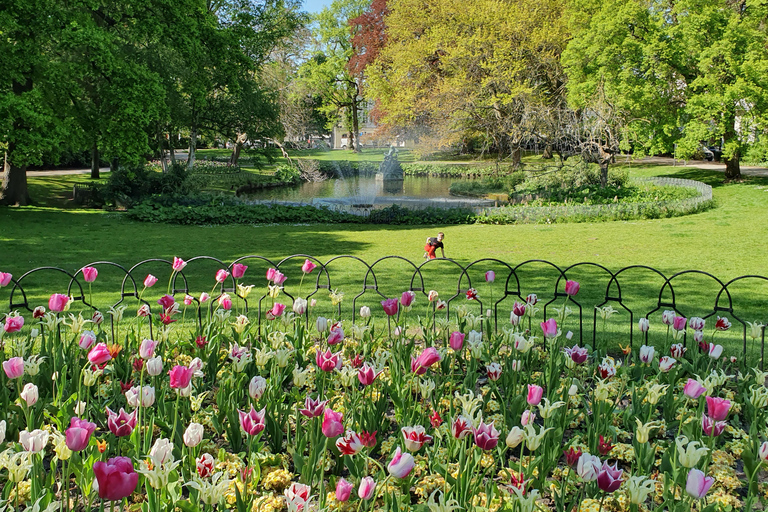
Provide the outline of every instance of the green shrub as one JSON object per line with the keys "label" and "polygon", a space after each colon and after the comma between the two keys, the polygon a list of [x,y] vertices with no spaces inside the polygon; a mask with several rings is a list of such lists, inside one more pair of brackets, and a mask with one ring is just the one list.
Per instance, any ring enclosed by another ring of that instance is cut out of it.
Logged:
{"label": "green shrub", "polygon": [[301,179],[301,175],[300,171],[296,167],[286,164],[281,164],[277,166],[274,176],[277,181],[294,184],[300,183]]}

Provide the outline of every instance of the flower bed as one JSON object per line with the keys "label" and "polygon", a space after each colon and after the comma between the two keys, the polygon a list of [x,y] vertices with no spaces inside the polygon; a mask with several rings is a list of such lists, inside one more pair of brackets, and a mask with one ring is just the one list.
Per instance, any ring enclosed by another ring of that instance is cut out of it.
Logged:
{"label": "flower bed", "polygon": [[[3,364],[0,472],[3,501],[19,510],[89,510],[123,504],[130,510],[156,511],[235,510],[508,510],[752,510],[767,497],[760,473],[768,454],[766,438],[767,372],[736,368],[733,355],[718,342],[731,326],[728,318],[684,318],[672,311],[655,313],[637,323],[638,332],[667,333],[638,348],[612,353],[601,335],[587,348],[571,335],[581,322],[568,311],[590,287],[571,280],[558,281],[558,303],[545,310],[535,294],[510,305],[509,322],[494,330],[495,314],[473,314],[487,288],[492,298],[496,272],[487,271],[482,291],[469,287],[459,299],[430,292],[420,299],[409,289],[396,298],[370,301],[356,312],[355,322],[317,315],[323,301],[337,307],[345,300],[342,292],[300,293],[321,270],[310,260],[256,277],[240,262],[212,273],[203,293],[171,295],[187,263],[176,257],[166,291],[159,299],[154,339],[144,338],[152,309],[145,297],[163,285],[151,274],[142,279],[129,302],[84,317],[68,294],[54,293],[27,316],[11,311],[2,321]],[[265,289],[264,322],[241,308],[255,287]],[[97,268],[88,266],[77,272],[89,287],[100,278]],[[200,323],[181,322],[188,308],[200,313]],[[294,300],[284,290],[289,281],[300,283]],[[616,310],[603,305],[595,314],[607,320]],[[755,339],[763,337],[763,324],[749,324]],[[14,286],[11,275],[0,273],[0,286]],[[427,303],[427,315],[416,315],[419,300]],[[237,295],[227,293],[224,284],[233,280]]]}

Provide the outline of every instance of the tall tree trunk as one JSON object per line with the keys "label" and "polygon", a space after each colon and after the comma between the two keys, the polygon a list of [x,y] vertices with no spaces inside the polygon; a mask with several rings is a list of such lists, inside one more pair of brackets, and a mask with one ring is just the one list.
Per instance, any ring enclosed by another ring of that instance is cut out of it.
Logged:
{"label": "tall tree trunk", "polygon": [[512,160],[513,166],[515,169],[519,167],[521,162],[521,156],[522,152],[520,147],[516,147],[512,152],[511,157],[512,155]]}
{"label": "tall tree trunk", "polygon": [[187,169],[191,171],[194,167],[196,146],[197,138],[197,128],[196,126],[192,128],[190,135],[187,167]]}
{"label": "tall tree trunk", "polygon": [[608,172],[609,166],[612,161],[612,153],[605,151],[603,147],[598,147],[598,162],[600,169],[600,175],[601,187],[604,188],[607,186]]}
{"label": "tall tree trunk", "polygon": [[[10,162],[9,157],[12,151],[7,151],[4,156],[2,173],[0,181],[0,205],[11,205],[26,206],[31,202],[28,190],[26,172],[26,166],[15,166]],[[15,144],[9,144],[9,150],[11,150]]]}
{"label": "tall tree trunk", "polygon": [[169,136],[169,146],[170,160],[172,165],[176,165],[176,159],[174,143],[172,139],[173,138]]}
{"label": "tall tree trunk", "polygon": [[[725,174],[725,180],[727,181],[736,180],[741,178],[740,167],[740,152],[737,146],[731,157],[723,157],[722,159],[726,165]],[[735,115],[731,114],[728,114],[730,118],[728,121],[727,127],[723,137],[724,141],[724,146],[728,147],[731,143],[738,144],[737,135],[735,127]]]}
{"label": "tall tree trunk", "polygon": [[358,138],[359,130],[358,107],[356,97],[352,103],[352,125],[354,134],[352,140],[351,138],[353,151],[358,152],[359,150],[359,143]]}
{"label": "tall tree trunk", "polygon": [[234,166],[238,164],[239,159],[244,143],[247,139],[247,134],[243,133],[238,133],[235,140],[235,144],[233,150],[229,163]]}
{"label": "tall tree trunk", "polygon": [[94,137],[91,154],[91,179],[100,179],[100,159],[97,141],[97,137]]}
{"label": "tall tree trunk", "polygon": [[552,159],[553,157],[553,149],[551,144],[546,144],[544,151],[542,155],[542,159]]}

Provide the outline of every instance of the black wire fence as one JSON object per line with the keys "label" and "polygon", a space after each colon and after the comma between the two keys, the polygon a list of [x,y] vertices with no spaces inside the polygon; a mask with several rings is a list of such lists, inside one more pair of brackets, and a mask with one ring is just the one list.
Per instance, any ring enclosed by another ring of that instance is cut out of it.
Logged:
{"label": "black wire fence", "polygon": [[[306,313],[360,323],[360,306],[369,306],[375,315],[384,316],[379,302],[410,290],[416,293],[415,314],[426,318],[434,314],[437,302],[427,300],[433,289],[446,306],[436,314],[450,316],[461,308],[490,321],[481,323],[498,332],[508,329],[514,302],[524,302],[531,293],[538,297],[539,321],[560,315],[553,310],[565,306],[571,311],[560,327],[573,333],[573,342],[594,346],[598,338],[606,337],[611,343],[630,347],[669,339],[669,327],[661,322],[663,311],[674,311],[678,316],[703,318],[707,321],[706,340],[725,345],[728,355],[739,355],[740,366],[763,364],[765,328],[768,318],[768,276],[744,275],[725,281],[706,271],[684,270],[668,275],[650,266],[634,265],[614,271],[596,263],[580,262],[563,268],[544,260],[529,260],[514,265],[491,257],[466,264],[444,258],[414,262],[399,256],[386,256],[370,263],[351,255],[336,256],[324,261],[307,255],[293,255],[278,261],[252,254],[228,263],[210,256],[191,257],[180,272],[172,272],[173,261],[159,258],[145,260],[128,267],[109,261],[94,261],[73,272],[59,267],[38,267],[12,278],[6,288],[0,288],[0,300],[7,301],[9,312],[45,306],[51,293],[64,293],[73,298],[72,311],[103,311],[123,305],[138,310],[142,304],[154,314],[164,310],[155,300],[167,292],[177,298],[187,296],[198,325],[223,292],[231,295],[239,312],[245,312],[261,328],[273,301],[285,302],[289,310],[295,298],[315,299],[317,305]],[[266,276],[268,268],[278,269],[288,277],[277,299],[269,298]],[[247,271],[238,281],[230,274],[221,285],[213,279],[218,268],[231,271],[235,264],[248,265]],[[727,317],[733,326],[726,332],[714,331],[717,317]],[[570,298],[564,291],[567,279],[581,283],[579,292]],[[95,267],[100,274],[93,283],[85,282],[82,268]],[[144,288],[144,278],[150,273],[160,279],[153,289]],[[651,326],[648,332],[639,332],[638,319],[649,318]],[[306,275],[300,268],[306,259],[318,266]],[[200,292],[207,292],[212,300],[201,303]],[[690,333],[681,340],[687,345],[695,344]],[[467,290],[476,290],[476,298],[467,300]],[[490,270],[496,275],[491,283],[485,278]],[[150,337],[154,322],[149,315]]]}

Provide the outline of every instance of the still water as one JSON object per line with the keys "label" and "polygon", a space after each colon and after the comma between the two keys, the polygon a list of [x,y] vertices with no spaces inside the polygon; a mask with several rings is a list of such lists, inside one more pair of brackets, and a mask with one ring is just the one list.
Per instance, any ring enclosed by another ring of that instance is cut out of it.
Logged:
{"label": "still water", "polygon": [[377,180],[373,177],[357,177],[340,179],[331,179],[320,182],[310,182],[291,187],[282,187],[267,189],[248,195],[248,199],[309,202],[314,198],[358,198],[362,201],[368,198],[397,198],[402,197],[425,198],[450,198],[449,188],[454,178],[418,177],[406,177],[402,182]]}

